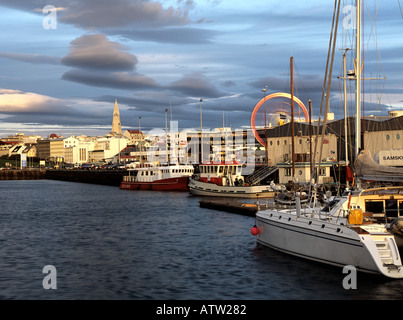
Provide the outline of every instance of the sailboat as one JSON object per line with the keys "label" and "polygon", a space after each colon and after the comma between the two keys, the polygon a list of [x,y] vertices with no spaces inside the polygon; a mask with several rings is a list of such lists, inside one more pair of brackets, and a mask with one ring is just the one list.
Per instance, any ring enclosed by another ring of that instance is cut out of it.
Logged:
{"label": "sailboat", "polygon": [[[351,206],[351,194],[346,194],[340,197],[334,197],[324,206],[301,207],[300,199],[296,196],[296,207],[292,209],[281,210],[275,209],[263,210],[256,213],[256,223],[250,232],[257,237],[257,243],[292,255],[323,263],[340,267],[351,266],[355,267],[357,271],[378,274],[391,278],[403,278],[403,268],[397,244],[394,237],[387,229],[385,224],[375,222],[359,208]],[[361,0],[357,0],[357,43],[360,41]],[[337,25],[340,9],[340,0],[336,0],[334,16],[336,23],[334,29],[337,35]],[[330,66],[327,89],[329,93],[331,81],[332,65]],[[360,66],[360,46],[357,44],[357,65]],[[332,53],[332,63],[333,61],[336,35],[334,35]],[[361,87],[357,84],[357,96],[360,97]],[[326,110],[329,105],[329,94],[326,101]],[[356,129],[356,135],[360,135],[361,131]],[[357,83],[360,82],[361,77],[357,76]],[[357,113],[357,123],[361,121]],[[361,142],[356,139],[357,145]]]}

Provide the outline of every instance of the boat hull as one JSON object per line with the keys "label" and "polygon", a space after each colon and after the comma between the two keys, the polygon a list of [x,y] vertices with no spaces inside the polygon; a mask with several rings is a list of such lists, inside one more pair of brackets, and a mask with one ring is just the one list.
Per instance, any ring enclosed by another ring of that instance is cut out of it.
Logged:
{"label": "boat hull", "polygon": [[[311,260],[340,267],[353,266],[359,271],[370,273],[382,274],[392,278],[403,278],[403,271],[399,253],[392,235],[388,233],[379,233],[375,236],[358,227],[352,228],[329,222],[303,216],[298,217],[285,211],[266,210],[256,213],[256,225],[259,231],[257,238],[258,243],[289,254]],[[389,252],[386,258],[378,247],[382,245],[386,246],[382,250]]]}
{"label": "boat hull", "polygon": [[188,177],[179,177],[173,178],[163,179],[151,182],[140,182],[126,181],[122,181],[120,185],[120,189],[133,190],[143,190],[166,191],[188,191],[187,182],[188,184]]}
{"label": "boat hull", "polygon": [[209,183],[190,179],[188,186],[190,193],[199,196],[220,197],[243,198],[274,198],[275,193],[270,186],[223,186],[217,185],[213,183]]}

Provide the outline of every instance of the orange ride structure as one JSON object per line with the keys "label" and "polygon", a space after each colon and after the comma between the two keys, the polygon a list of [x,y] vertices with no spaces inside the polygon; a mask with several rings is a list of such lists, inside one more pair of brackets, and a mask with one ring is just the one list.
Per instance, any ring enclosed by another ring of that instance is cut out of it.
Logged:
{"label": "orange ride structure", "polygon": [[[251,127],[254,135],[256,139],[262,146],[267,147],[266,142],[260,136],[257,130],[256,125],[256,117],[258,113],[262,106],[264,106],[265,120],[265,128],[266,126],[266,115],[269,110],[271,115],[278,114],[285,114],[289,117],[291,107],[289,107],[291,99],[291,94],[281,92],[277,92],[266,96],[257,103],[253,110],[251,118]],[[303,112],[302,113],[304,117],[306,122],[309,122],[309,115],[307,110],[305,106],[302,101],[295,96],[293,96],[293,101],[300,107],[299,113]]]}

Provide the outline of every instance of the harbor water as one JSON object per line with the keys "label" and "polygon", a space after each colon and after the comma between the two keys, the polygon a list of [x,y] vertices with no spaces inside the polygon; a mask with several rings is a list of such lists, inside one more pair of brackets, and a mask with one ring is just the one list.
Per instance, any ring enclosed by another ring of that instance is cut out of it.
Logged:
{"label": "harbor water", "polygon": [[[358,273],[357,289],[344,289],[342,280],[346,277],[341,268],[328,266],[287,255],[268,248],[257,247],[255,237],[249,232],[255,221],[252,217],[202,208],[199,204],[200,199],[185,192],[128,191],[111,186],[49,180],[15,180],[0,182],[1,211],[0,216],[0,300],[52,300],[56,299],[93,300],[300,300],[403,299],[403,280],[392,280],[380,276]],[[48,273],[42,269],[46,266],[53,266],[57,288],[45,289],[44,280]]]}

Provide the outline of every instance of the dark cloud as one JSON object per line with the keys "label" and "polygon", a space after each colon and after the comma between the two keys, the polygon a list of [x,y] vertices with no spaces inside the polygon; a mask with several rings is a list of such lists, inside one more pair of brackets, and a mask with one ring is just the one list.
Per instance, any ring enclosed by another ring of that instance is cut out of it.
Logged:
{"label": "dark cloud", "polygon": [[[73,1],[55,1],[58,5],[65,8],[60,14],[60,21],[64,23],[72,24],[78,27],[85,28],[103,28],[123,26],[160,26],[176,26],[189,24],[188,11],[189,6],[175,7],[171,6],[165,9],[161,3],[156,1],[126,0],[118,0],[114,1],[104,0],[75,0]],[[192,4],[193,0],[188,2]]]}
{"label": "dark cloud", "polygon": [[122,51],[127,49],[119,43],[108,40],[106,36],[102,34],[94,34],[92,35],[84,35],[72,41],[69,54],[65,57],[61,59],[62,63],[68,66],[79,68],[101,70],[111,71],[132,70],[134,69],[137,62],[135,55]]}
{"label": "dark cloud", "polygon": [[19,61],[36,64],[52,64],[56,65],[60,64],[60,59],[57,57],[35,54],[25,54],[9,52],[0,52],[0,58],[2,58],[14,60]]}
{"label": "dark cloud", "polygon": [[131,74],[123,72],[114,72],[110,73],[98,72],[89,72],[84,70],[74,69],[63,74],[62,79],[96,87],[112,88],[126,90],[149,89],[154,89],[160,87],[156,81],[151,78],[144,75]]}
{"label": "dark cloud", "polygon": [[147,29],[128,29],[130,30],[116,29],[117,30],[109,29],[105,30],[106,33],[111,34],[120,35],[129,39],[140,41],[151,41],[159,43],[167,43],[184,44],[188,45],[193,44],[201,44],[212,43],[212,39],[216,36],[220,34],[220,32],[214,30],[210,30],[197,28],[191,28],[183,27],[179,28],[175,27],[167,27],[169,28]]}
{"label": "dark cloud", "polygon": [[180,79],[169,84],[166,88],[172,90],[179,92],[184,95],[193,97],[208,98],[216,98],[226,96],[226,94],[218,89],[213,85],[210,82],[206,77],[198,73],[193,73],[195,74],[185,75]]}
{"label": "dark cloud", "polygon": [[21,0],[3,0],[1,5],[31,12],[36,12],[42,14],[42,8],[49,4],[60,9],[58,12],[58,20],[63,23],[71,24],[84,29],[93,28],[103,28],[125,26],[132,25],[153,27],[160,26],[179,26],[187,24],[191,22],[188,16],[189,11],[194,7],[194,2],[190,0],[186,1],[178,1],[177,7],[171,6],[165,8],[160,1],[140,0],[117,0],[113,1],[107,0],[54,0],[50,2],[45,0],[33,0],[29,1]]}
{"label": "dark cloud", "polygon": [[69,54],[65,57],[61,59],[61,63],[75,68],[62,74],[62,79],[96,87],[115,88],[125,90],[146,89],[159,87],[156,81],[144,75],[140,75],[133,72],[137,63],[137,58],[133,55],[122,50],[127,49],[119,43],[108,40],[106,36],[102,34],[95,34],[91,35],[84,35],[72,41]]}

